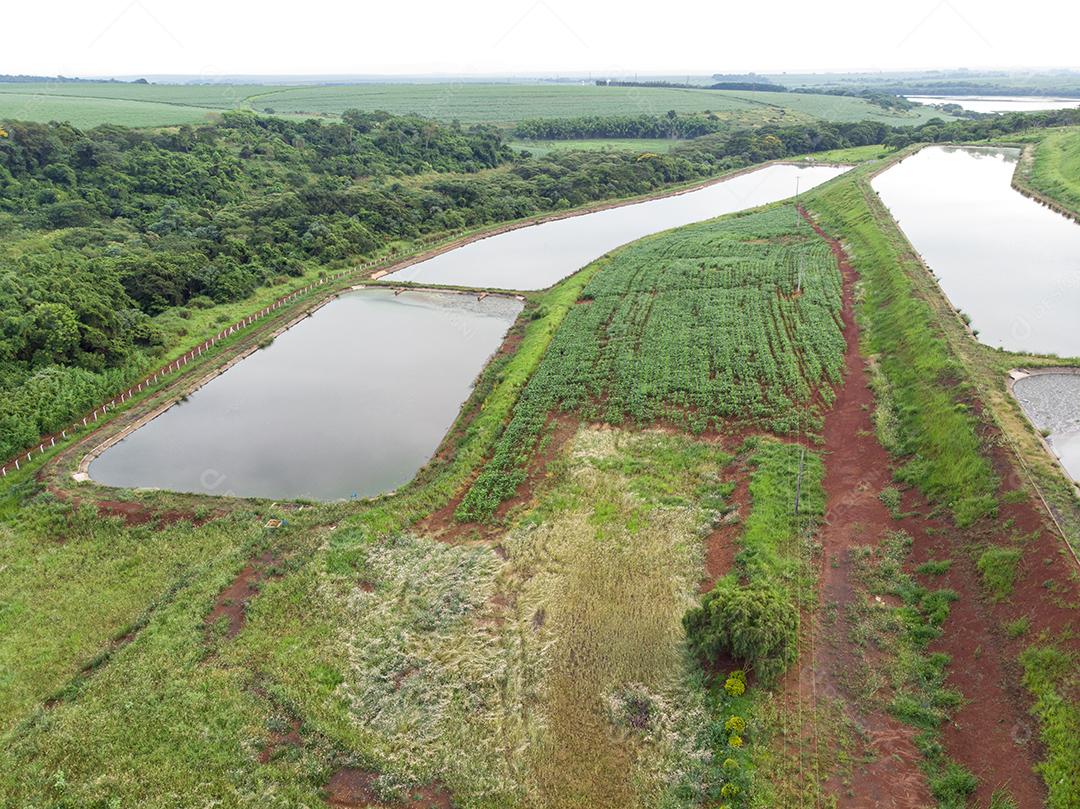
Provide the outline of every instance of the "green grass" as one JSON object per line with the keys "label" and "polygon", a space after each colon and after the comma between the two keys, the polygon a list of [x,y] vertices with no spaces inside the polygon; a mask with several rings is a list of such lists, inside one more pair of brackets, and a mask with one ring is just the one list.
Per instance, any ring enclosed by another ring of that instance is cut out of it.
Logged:
{"label": "green grass", "polygon": [[596,139],[572,140],[514,140],[509,142],[510,147],[527,152],[535,156],[544,156],[552,152],[577,150],[598,151],[623,151],[661,153],[668,153],[674,146],[686,142],[678,139],[631,139],[600,138]]}
{"label": "green grass", "polygon": [[943,380],[963,374],[941,336],[931,307],[917,294],[910,274],[924,272],[904,246],[895,224],[880,207],[871,207],[871,192],[863,171],[856,169],[826,186],[808,193],[802,201],[820,220],[826,231],[843,239],[862,282],[859,315],[864,329],[862,349],[874,359],[871,378],[875,391],[879,439],[894,454],[906,460],[897,473],[900,480],[916,484],[928,497],[948,505],[959,524],[966,525],[995,511],[997,482],[977,435],[977,419]]}
{"label": "green grass", "polygon": [[1080,217],[1080,128],[1065,128],[1047,132],[1034,147],[1034,158],[1027,181],[1034,189],[1059,202]]}
{"label": "green grass", "polygon": [[977,568],[981,574],[983,585],[990,593],[992,598],[997,601],[1003,601],[1012,593],[1016,572],[1022,553],[1019,548],[992,547],[983,551],[977,561]]}
{"label": "green grass", "polygon": [[1048,787],[1047,809],[1066,809],[1080,805],[1080,758],[1077,754],[1076,742],[1080,735],[1080,711],[1075,696],[1080,685],[1080,660],[1076,654],[1066,651],[1052,643],[1040,643],[1028,647],[1019,657],[1024,670],[1023,682],[1035,701],[1030,712],[1038,721],[1041,740],[1046,749],[1046,759],[1036,766]]}
{"label": "green grass", "polygon": [[200,573],[206,565],[230,556],[261,533],[254,513],[212,523],[199,529],[185,522],[157,531],[149,525],[128,529],[115,520],[101,519],[90,506],[75,512],[45,494],[20,509],[19,516],[0,527],[0,592],[4,592],[0,623],[0,731],[13,727],[46,698],[59,690],[114,639],[145,618],[149,606],[165,598],[169,591]]}
{"label": "green grass", "polygon": [[575,410],[587,419],[644,424],[667,419],[697,432],[741,422],[786,434],[819,429],[822,409],[834,399],[831,384],[839,381],[845,340],[839,326],[840,278],[829,246],[798,221],[791,206],[776,206],[764,212],[729,217],[674,230],[635,243],[589,266],[593,276],[525,391],[491,460],[458,508],[461,519],[487,520],[523,479],[523,467],[550,412]]}
{"label": "green grass", "polygon": [[[813,581],[808,581],[804,555],[801,549],[806,529],[816,527],[824,513],[825,497],[823,486],[824,466],[820,456],[813,452],[803,453],[801,446],[777,441],[751,439],[746,447],[750,452],[749,462],[753,469],[749,488],[752,505],[739,546],[736,563],[741,575],[749,582],[770,582],[781,585],[797,600],[807,606],[814,595]],[[794,506],[801,460],[803,465],[799,515],[795,515]]]}
{"label": "green grass", "polygon": [[813,160],[821,162],[858,163],[882,158],[892,154],[893,150],[882,145],[866,145],[811,153],[801,158],[803,160]]}

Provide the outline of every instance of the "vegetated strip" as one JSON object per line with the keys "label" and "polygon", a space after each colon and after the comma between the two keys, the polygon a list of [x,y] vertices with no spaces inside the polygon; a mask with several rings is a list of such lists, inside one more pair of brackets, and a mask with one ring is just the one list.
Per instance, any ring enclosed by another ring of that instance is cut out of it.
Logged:
{"label": "vegetated strip", "polygon": [[1036,144],[1023,144],[1021,157],[1015,168],[1011,185],[1021,193],[1032,198],[1063,215],[1080,222],[1080,143],[1080,128],[1063,128],[1047,132]]}
{"label": "vegetated strip", "polygon": [[[875,418],[878,435],[893,455],[906,460],[898,476],[920,488],[929,498],[947,506],[961,527],[998,512],[998,474],[1014,476],[1002,448],[985,445],[983,435],[994,436],[993,426],[981,424],[968,405],[957,401],[955,387],[958,381],[981,372],[977,349],[967,347],[958,324],[950,323],[948,305],[931,306],[933,279],[925,279],[925,287],[915,280],[927,272],[899,235],[894,222],[874,203],[866,172],[857,170],[822,191],[808,195],[808,206],[825,226],[843,237],[863,281],[861,317],[867,332],[865,345],[870,348],[877,405]],[[1032,711],[1040,721],[1040,733],[1047,746],[1046,760],[1037,766],[1049,788],[1051,805],[1067,806],[1076,799],[1075,780],[1047,777],[1067,771],[1076,764],[1075,752],[1065,742],[1059,726],[1077,724],[1077,704],[1067,676],[1033,676],[1029,662],[1040,655],[1028,651],[1025,683],[1037,701]],[[1071,659],[1068,647],[1048,642],[1042,647],[1054,660]],[[975,356],[970,370],[953,359],[958,350],[968,362],[969,351]],[[996,524],[984,522],[991,532]]]}
{"label": "vegetated strip", "polygon": [[877,399],[876,428],[880,441],[893,455],[907,459],[896,474],[900,480],[917,485],[930,498],[949,505],[959,525],[964,526],[995,511],[997,480],[990,463],[982,453],[976,418],[969,409],[958,404],[951,386],[942,383],[951,378],[963,378],[965,373],[950,353],[929,306],[915,291],[903,265],[911,261],[883,232],[866,199],[871,192],[863,170],[855,169],[856,175],[805,196],[804,203],[826,230],[841,236],[861,280],[862,298],[858,312],[866,325],[862,345],[872,362],[871,383]]}
{"label": "vegetated strip", "polygon": [[[716,797],[732,807],[785,805],[803,786],[787,784],[789,760],[773,761],[779,728],[768,692],[799,656],[800,624],[816,598],[812,540],[824,514],[823,465],[820,456],[796,444],[754,437],[746,440],[740,452],[749,456],[751,507],[733,567],[683,620],[690,651],[705,664],[708,711],[712,721],[713,757],[719,771]],[[804,756],[818,766],[816,746]],[[841,729],[834,728],[829,739],[834,740]]]}

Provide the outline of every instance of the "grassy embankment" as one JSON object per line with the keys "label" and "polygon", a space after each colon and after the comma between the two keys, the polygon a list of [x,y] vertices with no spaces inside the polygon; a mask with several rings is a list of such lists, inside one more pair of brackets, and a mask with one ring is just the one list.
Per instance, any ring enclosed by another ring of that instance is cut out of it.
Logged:
{"label": "grassy embankment", "polygon": [[1035,192],[1060,206],[1061,210],[1080,220],[1080,128],[1063,128],[1044,133],[1024,156],[1014,181],[1023,190]]}

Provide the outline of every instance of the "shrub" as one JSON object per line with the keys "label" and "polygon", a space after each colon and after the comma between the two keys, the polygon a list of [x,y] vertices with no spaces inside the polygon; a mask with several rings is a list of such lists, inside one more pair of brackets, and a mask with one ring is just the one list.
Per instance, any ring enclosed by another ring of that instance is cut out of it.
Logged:
{"label": "shrub", "polygon": [[771,685],[795,659],[797,652],[798,613],[786,593],[777,586],[758,583],[743,586],[727,577],[704,597],[701,606],[690,610],[683,619],[692,653],[713,663],[726,654],[744,662],[754,670],[765,685]]}

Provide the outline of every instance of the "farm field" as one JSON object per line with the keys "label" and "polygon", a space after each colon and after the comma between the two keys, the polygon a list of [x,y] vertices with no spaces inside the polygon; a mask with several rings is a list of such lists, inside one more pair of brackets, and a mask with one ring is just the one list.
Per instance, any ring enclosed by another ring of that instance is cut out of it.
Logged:
{"label": "farm field", "polygon": [[87,95],[62,95],[35,91],[26,92],[22,85],[9,85],[21,89],[17,92],[9,91],[0,83],[0,118],[5,120],[66,121],[78,127],[90,128],[104,124],[114,124],[133,127],[162,126],[204,123],[215,112],[220,113],[221,108],[193,106],[186,104],[127,98],[112,98]]}
{"label": "farm field", "polygon": [[512,140],[508,142],[511,147],[538,156],[544,156],[553,152],[578,150],[601,151],[613,150],[618,151],[666,153],[684,141],[677,139],[596,138],[579,140]]}
{"label": "farm field", "polygon": [[602,268],[583,291],[583,304],[573,308],[521,398],[489,464],[462,501],[458,516],[487,520],[525,477],[520,459],[528,458],[550,411],[579,411],[584,418],[614,423],[672,421],[699,433],[727,421],[755,423],[781,434],[800,434],[820,427],[819,409],[809,404],[819,395],[830,401],[829,382],[839,382],[843,340],[839,326],[840,280],[828,247],[807,230],[793,207],[777,207],[766,213],[728,218],[721,223],[696,225],[640,241],[620,252],[613,266]]}
{"label": "farm field", "polygon": [[817,119],[843,122],[870,120],[903,126],[918,125],[942,114],[924,111],[893,112],[855,98],[787,93],[763,93],[682,89],[529,84],[369,84],[283,87],[274,85],[153,85],[110,83],[0,84],[0,117],[40,121],[69,120],[81,127],[113,122],[133,126],[162,126],[203,121],[210,112],[231,109],[248,109],[275,115],[336,117],[347,109],[380,110],[398,114],[413,113],[445,121],[458,120],[465,124],[487,123],[508,127],[523,119],[539,117],[562,118],[589,115],[690,113],[709,110],[743,127],[772,123],[798,123]]}
{"label": "farm field", "polygon": [[[87,452],[163,406],[185,399],[219,368],[262,346],[332,296],[372,282],[409,261],[557,210],[666,190],[810,148],[751,131],[724,153],[664,151],[665,141],[558,142],[543,159],[516,160],[496,134],[398,118],[333,126],[248,116],[188,140],[184,131],[138,136],[11,127],[19,143],[0,141],[6,162],[2,303],[18,315],[4,334],[5,377],[55,406],[47,417],[66,425],[70,415],[47,392],[103,390],[225,328],[218,345],[54,446],[43,443],[0,480],[0,805],[78,807],[209,805],[463,809],[758,809],[793,806],[1024,807],[1080,806],[1080,638],[1079,501],[1005,387],[1009,369],[1064,362],[980,345],[871,187],[874,175],[919,149],[903,140],[810,153],[817,161],[861,164],[789,200],[671,230],[616,248],[548,288],[519,295],[520,314],[481,372],[447,435],[414,479],[376,498],[275,501],[107,487],[72,477]],[[163,91],[152,102],[103,95],[92,102],[215,112],[232,103],[292,115],[365,105],[384,90],[400,110],[431,100],[432,85],[246,88],[244,99],[212,99],[213,87]],[[782,110],[744,92],[723,97],[733,120],[807,121],[853,108],[805,95]],[[525,94],[509,84],[447,87],[450,106],[507,126]],[[1043,177],[1071,178],[1074,129],[1033,129],[1026,136]],[[578,115],[611,88],[536,86],[530,113]],[[308,284],[312,289],[233,333],[228,324]],[[357,350],[382,351],[389,327]],[[5,413],[0,428],[39,432]],[[62,286],[72,305],[66,313],[48,293]],[[1068,181],[1044,191],[1066,204]],[[495,288],[460,289],[482,300]],[[302,396],[285,378],[280,396]]]}

